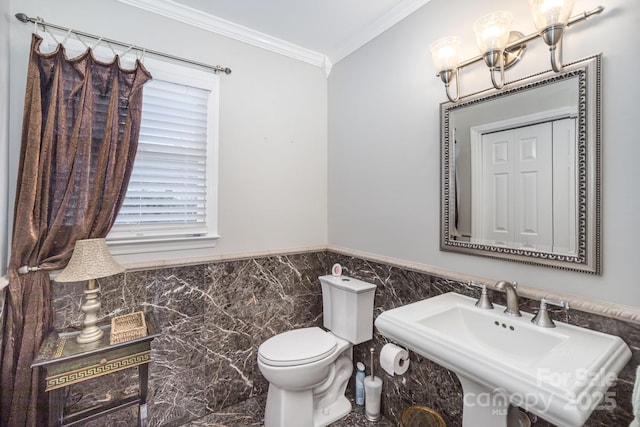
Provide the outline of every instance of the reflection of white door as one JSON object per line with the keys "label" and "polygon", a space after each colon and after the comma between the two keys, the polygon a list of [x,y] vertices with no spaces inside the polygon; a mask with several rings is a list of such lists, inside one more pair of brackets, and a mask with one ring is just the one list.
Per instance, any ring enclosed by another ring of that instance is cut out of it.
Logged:
{"label": "reflection of white door", "polygon": [[498,122],[471,128],[471,203],[471,241],[476,243],[570,254],[576,254],[576,219],[577,215],[576,194],[576,169],[575,113],[562,110],[553,110],[539,116],[520,118],[516,121]]}
{"label": "reflection of white door", "polygon": [[576,179],[576,145],[575,134],[576,130],[574,118],[553,121],[553,227],[553,248],[554,252],[570,254],[577,254],[576,214],[577,210]]}
{"label": "reflection of white door", "polygon": [[484,196],[481,202],[482,222],[482,238],[490,240],[499,245],[548,251],[553,246],[552,189],[552,126],[550,122],[483,135],[482,140],[482,192]]}

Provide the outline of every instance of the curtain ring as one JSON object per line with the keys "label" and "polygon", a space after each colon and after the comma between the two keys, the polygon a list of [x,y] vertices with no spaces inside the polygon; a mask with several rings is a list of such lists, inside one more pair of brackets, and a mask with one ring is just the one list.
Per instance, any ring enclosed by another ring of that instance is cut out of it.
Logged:
{"label": "curtain ring", "polygon": [[96,43],[90,48],[93,49],[94,49],[102,42],[103,38],[104,37],[100,37]]}
{"label": "curtain ring", "polygon": [[38,25],[41,24],[46,31],[46,28],[44,24],[44,19],[38,16],[34,19],[34,32],[37,36],[38,32]]}
{"label": "curtain ring", "polygon": [[62,42],[63,46],[65,44],[71,34],[72,34],[73,30],[71,29],[69,29]]}
{"label": "curtain ring", "polygon": [[112,45],[107,41],[106,42],[106,43],[109,48],[112,52],[114,56],[114,57],[118,56],[117,52],[113,49]]}
{"label": "curtain ring", "polygon": [[60,44],[60,43],[53,33],[49,30],[45,24],[43,22],[42,26],[43,25],[45,32],[49,34],[56,43],[56,44]]}
{"label": "curtain ring", "polygon": [[133,44],[131,45],[130,45],[126,51],[121,54],[123,55],[119,56],[122,58],[128,54],[135,46]]}
{"label": "curtain ring", "polygon": [[90,49],[90,47],[85,42],[78,34],[74,32],[73,34],[75,35],[76,39],[82,43],[82,44],[86,49]]}
{"label": "curtain ring", "polygon": [[36,266],[37,267],[22,266],[17,269],[18,273],[22,275],[27,273],[41,270],[41,268]]}

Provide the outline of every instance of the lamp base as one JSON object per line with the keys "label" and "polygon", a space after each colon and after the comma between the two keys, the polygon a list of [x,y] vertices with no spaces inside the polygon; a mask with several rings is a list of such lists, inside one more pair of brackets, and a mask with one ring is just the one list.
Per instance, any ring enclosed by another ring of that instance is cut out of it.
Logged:
{"label": "lamp base", "polygon": [[99,289],[95,284],[95,279],[90,279],[87,288],[84,292],[85,296],[85,300],[81,307],[81,309],[85,314],[82,324],[83,328],[80,334],[76,338],[77,343],[84,344],[95,342],[100,340],[104,334],[102,330],[96,325],[98,320],[98,313],[101,306],[101,303],[98,297]]}
{"label": "lamp base", "polygon": [[95,330],[87,330],[90,328],[84,328],[81,333],[81,334],[76,337],[76,342],[80,344],[84,344],[91,343],[98,341],[102,338],[104,334],[102,330],[96,327],[95,326]]}

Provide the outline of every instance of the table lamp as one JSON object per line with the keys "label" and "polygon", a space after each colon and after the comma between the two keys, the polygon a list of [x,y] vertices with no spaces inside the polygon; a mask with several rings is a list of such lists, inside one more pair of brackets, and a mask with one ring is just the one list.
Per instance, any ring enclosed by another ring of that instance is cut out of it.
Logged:
{"label": "table lamp", "polygon": [[77,240],[74,251],[68,265],[55,278],[55,282],[71,282],[88,281],[87,287],[84,291],[85,298],[81,308],[85,315],[82,324],[82,331],[76,338],[77,342],[81,344],[91,343],[100,340],[104,332],[97,326],[98,314],[101,304],[98,296],[99,288],[96,284],[95,279],[110,276],[123,272],[124,268],[115,261],[109,252],[106,242],[104,238]]}

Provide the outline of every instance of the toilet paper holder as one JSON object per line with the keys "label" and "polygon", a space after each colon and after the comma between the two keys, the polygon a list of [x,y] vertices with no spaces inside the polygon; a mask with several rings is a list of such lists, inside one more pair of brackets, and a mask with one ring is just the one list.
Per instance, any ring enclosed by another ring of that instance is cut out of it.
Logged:
{"label": "toilet paper holder", "polygon": [[393,343],[386,343],[383,347],[380,353],[380,367],[391,376],[398,375],[402,375],[407,372],[410,362],[409,355],[409,351]]}

